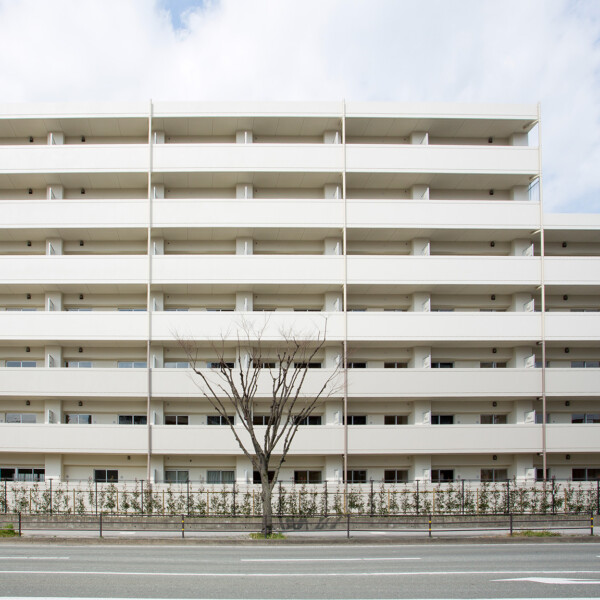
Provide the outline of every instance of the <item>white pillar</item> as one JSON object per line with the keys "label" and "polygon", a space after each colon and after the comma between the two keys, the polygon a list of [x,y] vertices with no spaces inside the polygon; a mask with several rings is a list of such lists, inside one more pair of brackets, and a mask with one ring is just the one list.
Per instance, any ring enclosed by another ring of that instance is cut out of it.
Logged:
{"label": "white pillar", "polygon": [[410,188],[410,194],[411,199],[416,200],[430,200],[430,190],[429,186],[425,185],[415,185]]}
{"label": "white pillar", "polygon": [[334,426],[342,424],[343,416],[343,402],[340,400],[329,400],[325,402],[324,407],[325,411],[324,415],[325,425]]}
{"label": "white pillar", "polygon": [[324,143],[329,144],[340,144],[341,142],[341,133],[338,131],[326,131],[325,133],[324,131],[323,139]]}
{"label": "white pillar", "polygon": [[526,346],[528,347],[517,347],[513,348],[513,354],[512,358],[508,361],[507,366],[510,368],[524,368],[531,367],[532,358],[534,355],[533,348]]}
{"label": "white pillar", "polygon": [[165,197],[165,188],[164,184],[153,184],[152,187],[152,197],[155,199],[164,199]]}
{"label": "white pillar", "polygon": [[514,186],[510,191],[510,199],[514,201],[529,201],[529,190],[528,186]]}
{"label": "white pillar", "polygon": [[409,471],[409,479],[422,482],[431,482],[431,455],[415,455],[413,459],[413,463]]}
{"label": "white pillar", "polygon": [[324,480],[328,482],[328,483],[339,484],[343,482],[343,460],[341,456],[325,456],[325,467]]}
{"label": "white pillar", "polygon": [[241,144],[246,144],[253,143],[253,132],[249,130],[242,130],[236,132],[236,143]]}
{"label": "white pillar", "polygon": [[164,347],[161,345],[151,345],[150,352],[150,360],[151,362],[149,366],[152,368],[164,368]]}
{"label": "white pillar", "polygon": [[342,311],[343,305],[343,300],[341,292],[327,292],[324,296],[324,301],[323,310],[326,312],[338,312]]}
{"label": "white pillar", "polygon": [[165,132],[163,131],[157,130],[153,132],[152,140],[154,144],[164,144],[165,142]]}
{"label": "white pillar", "polygon": [[65,133],[56,131],[57,132],[49,132],[47,138],[48,145],[63,145],[64,143],[64,134]]}
{"label": "white pillar", "polygon": [[253,238],[236,238],[236,255],[253,255]]}
{"label": "white pillar", "polygon": [[430,241],[426,239],[422,238],[418,238],[411,240],[411,255],[418,256],[429,256],[431,251],[430,246]]}
{"label": "white pillar", "polygon": [[253,292],[236,292],[236,303],[235,310],[239,312],[253,312]]}
{"label": "white pillar", "polygon": [[519,239],[511,241],[511,256],[533,256],[534,251],[534,247],[532,242],[528,239]]}
{"label": "white pillar", "polygon": [[45,368],[60,368],[62,365],[62,346],[45,346]]}
{"label": "white pillar", "polygon": [[44,401],[44,424],[59,424],[63,422],[62,400],[58,399],[48,399]]}
{"label": "white pillar", "polygon": [[329,369],[334,369],[339,366],[341,366],[342,360],[342,350],[338,347],[326,347],[325,352],[325,361],[324,368]]}
{"label": "white pillar", "polygon": [[63,311],[63,294],[60,292],[45,292],[45,311]]}
{"label": "white pillar", "polygon": [[153,255],[164,255],[165,251],[164,250],[165,247],[163,238],[152,238],[151,251]]}
{"label": "white pillar", "polygon": [[410,144],[417,145],[428,145],[429,141],[428,132],[412,132],[410,135]]}
{"label": "white pillar", "polygon": [[241,485],[252,484],[253,480],[253,467],[251,461],[245,456],[237,456],[236,458],[235,477],[236,483]]}
{"label": "white pillar", "polygon": [[236,199],[253,199],[253,185],[249,183],[240,183],[236,185]]}
{"label": "white pillar", "polygon": [[153,454],[151,457],[150,466],[150,483],[153,484],[159,481],[163,481],[164,477],[164,471],[165,467],[164,462],[164,455],[157,455]]}
{"label": "white pillar", "polygon": [[159,312],[164,311],[164,292],[152,292],[150,302],[151,300],[151,307],[153,312]]}
{"label": "white pillar", "polygon": [[531,294],[527,293],[516,293],[511,296],[510,312],[530,312],[534,310],[534,300]]}
{"label": "white pillar", "polygon": [[413,347],[412,350],[412,355],[408,363],[408,368],[415,368],[419,369],[424,368],[431,368],[431,347]]}
{"label": "white pillar", "polygon": [[47,199],[51,200],[54,199],[64,199],[64,187],[61,185],[52,184],[47,186]]}
{"label": "white pillar", "polygon": [[323,189],[324,189],[324,199],[341,199],[342,195],[341,188],[339,184],[326,184]]}
{"label": "white pillar", "polygon": [[53,480],[60,481],[63,476],[63,460],[61,454],[45,454],[45,480]]}
{"label": "white pillar", "polygon": [[522,483],[527,481],[531,481],[535,479],[535,470],[533,464],[533,455],[529,454],[519,454],[515,455],[513,467],[508,471],[509,478],[515,478],[517,482]]}
{"label": "white pillar", "polygon": [[513,133],[509,138],[509,144],[513,146],[528,146],[528,133],[517,132],[519,133]]}
{"label": "white pillar", "polygon": [[53,238],[51,239],[46,239],[46,255],[63,255],[63,240],[59,238]]}
{"label": "white pillar", "polygon": [[431,297],[429,293],[425,292],[416,292],[411,296],[411,301],[410,312],[430,312],[431,308]]}
{"label": "white pillar", "polygon": [[343,242],[340,238],[326,238],[324,241],[324,255],[342,255]]}

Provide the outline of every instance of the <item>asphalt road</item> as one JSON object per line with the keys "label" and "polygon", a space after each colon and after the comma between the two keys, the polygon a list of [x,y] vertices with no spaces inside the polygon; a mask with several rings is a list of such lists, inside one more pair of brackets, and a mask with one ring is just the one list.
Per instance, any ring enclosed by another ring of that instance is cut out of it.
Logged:
{"label": "asphalt road", "polygon": [[600,543],[551,543],[477,544],[318,545],[274,546],[221,545],[189,546],[159,545],[118,545],[0,544],[0,598],[51,597],[76,598],[419,598],[600,598]]}

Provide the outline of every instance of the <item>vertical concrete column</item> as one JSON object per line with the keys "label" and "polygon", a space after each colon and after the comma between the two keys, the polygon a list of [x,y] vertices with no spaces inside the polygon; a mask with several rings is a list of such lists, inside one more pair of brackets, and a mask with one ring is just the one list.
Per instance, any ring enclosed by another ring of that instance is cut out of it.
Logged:
{"label": "vertical concrete column", "polygon": [[161,345],[156,345],[152,344],[150,350],[150,358],[151,362],[149,366],[152,368],[164,368],[164,347]]}
{"label": "vertical concrete column", "polygon": [[411,416],[412,424],[420,426],[423,425],[431,425],[431,400],[415,400],[413,403],[413,411]]}
{"label": "vertical concrete column", "polygon": [[430,312],[431,308],[431,295],[427,292],[415,292],[411,298],[410,312]]}
{"label": "vertical concrete column", "polygon": [[60,368],[62,365],[62,346],[45,346],[45,368]]}
{"label": "vertical concrete column", "polygon": [[152,238],[151,250],[153,255],[164,255],[165,251],[165,247],[164,240],[163,238],[157,238]]}
{"label": "vertical concrete column", "polygon": [[329,369],[334,369],[339,366],[341,366],[342,360],[342,353],[341,348],[337,347],[326,347],[325,352],[325,361],[324,368]]}
{"label": "vertical concrete column", "polygon": [[152,140],[154,144],[164,144],[165,142],[165,132],[160,130],[155,130],[157,131],[153,131]]}
{"label": "vertical concrete column", "polygon": [[409,471],[409,480],[424,482],[431,482],[431,455],[415,455],[413,458],[413,463]]}
{"label": "vertical concrete column", "polygon": [[529,201],[529,190],[528,186],[513,186],[510,191],[510,199],[514,201]]}
{"label": "vertical concrete column", "polygon": [[241,144],[248,144],[253,143],[253,132],[250,130],[241,130],[236,132],[236,143]]}
{"label": "vertical concrete column", "polygon": [[430,200],[430,190],[429,186],[425,185],[415,185],[410,188],[410,198],[414,200]]}
{"label": "vertical concrete column", "polygon": [[159,312],[164,311],[164,292],[151,292],[151,307],[153,312]]}
{"label": "vertical concrete column", "polygon": [[45,311],[63,311],[63,294],[60,292],[45,292]]}
{"label": "vertical concrete column", "polygon": [[64,133],[62,132],[56,131],[54,132],[49,132],[47,137],[47,141],[48,145],[63,145],[64,143]]}
{"label": "vertical concrete column", "polygon": [[48,399],[44,401],[44,424],[59,424],[63,422],[62,400],[58,399]]}
{"label": "vertical concrete column", "polygon": [[164,472],[165,468],[164,461],[164,455],[159,455],[154,454],[151,456],[150,473],[150,483],[153,484],[164,480]]}
{"label": "vertical concrete column", "polygon": [[324,191],[324,198],[327,199],[337,200],[342,198],[342,193],[340,184],[326,184],[323,189]]}
{"label": "vertical concrete column", "polygon": [[152,185],[152,197],[155,199],[164,199],[165,197],[165,188],[164,184],[160,184],[158,183]]}
{"label": "vertical concrete column", "polygon": [[338,312],[342,311],[343,307],[343,298],[341,292],[327,292],[324,296],[324,301],[323,310],[326,312]]}
{"label": "vertical concrete column", "polygon": [[248,237],[242,238],[236,238],[236,255],[253,255],[253,239]]}
{"label": "vertical concrete column", "polygon": [[431,347],[413,347],[412,350],[412,354],[409,360],[408,365],[409,368],[415,368],[419,369],[426,368],[431,368]]}
{"label": "vertical concrete column", "polygon": [[431,252],[430,241],[424,238],[417,238],[412,240],[411,241],[411,245],[410,254],[414,256],[430,256]]}
{"label": "vertical concrete column", "polygon": [[45,480],[53,480],[60,481],[63,477],[63,459],[62,454],[45,454]]}
{"label": "vertical concrete column", "polygon": [[236,292],[236,306],[235,308],[236,312],[253,312],[253,293],[248,291],[243,292]]}
{"label": "vertical concrete column", "polygon": [[535,365],[535,360],[533,348],[528,346],[514,347],[512,358],[508,361],[507,366],[510,368],[533,368]]}
{"label": "vertical concrete column", "polygon": [[515,456],[513,465],[508,474],[509,478],[515,478],[517,482],[523,483],[527,481],[531,481],[535,479],[535,469],[533,465],[533,454],[517,454]]}
{"label": "vertical concrete column", "polygon": [[528,239],[519,239],[511,241],[511,256],[533,256],[534,252],[534,247],[532,242]]}
{"label": "vertical concrete column", "polygon": [[509,416],[517,424],[535,424],[535,413],[532,400],[516,400],[514,403],[513,414]]}
{"label": "vertical concrete column", "polygon": [[341,133],[338,131],[325,131],[323,137],[323,142],[326,144],[341,144]]}
{"label": "vertical concrete column", "polygon": [[236,185],[236,199],[253,199],[253,193],[254,189],[252,184],[248,183],[241,183]]}
{"label": "vertical concrete column", "polygon": [[237,456],[236,459],[235,473],[235,477],[236,483],[241,485],[252,484],[253,478],[253,467],[251,461],[245,456]]}
{"label": "vertical concrete column", "polygon": [[509,138],[509,145],[516,146],[528,146],[528,133],[519,132],[517,133],[513,133]]}
{"label": "vertical concrete column", "polygon": [[325,402],[324,407],[325,410],[324,415],[325,425],[331,426],[342,425],[343,417],[343,402],[340,400],[329,400]]}
{"label": "vertical concrete column", "polygon": [[151,422],[152,425],[164,425],[164,401],[152,399],[150,406],[150,410]]}
{"label": "vertical concrete column", "polygon": [[59,238],[50,238],[52,239],[47,239],[45,244],[46,248],[46,255],[63,255],[63,240]]}
{"label": "vertical concrete column", "polygon": [[326,238],[324,241],[324,255],[342,255],[343,245],[342,239],[338,238]]}
{"label": "vertical concrete column", "polygon": [[410,144],[415,145],[429,145],[429,139],[428,132],[412,132],[409,137]]}
{"label": "vertical concrete column", "polygon": [[46,196],[48,200],[57,199],[64,199],[64,186],[56,184],[52,184],[47,186],[46,191]]}
{"label": "vertical concrete column", "polygon": [[331,483],[338,484],[343,482],[343,460],[341,456],[325,456],[325,466],[324,481]]}
{"label": "vertical concrete column", "polygon": [[516,293],[511,296],[510,312],[532,312],[534,309],[534,300],[531,294],[525,293]]}

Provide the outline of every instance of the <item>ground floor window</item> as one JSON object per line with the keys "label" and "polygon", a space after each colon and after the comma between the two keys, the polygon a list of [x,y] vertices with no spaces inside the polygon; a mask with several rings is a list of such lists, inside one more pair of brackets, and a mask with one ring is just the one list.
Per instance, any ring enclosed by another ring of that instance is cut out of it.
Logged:
{"label": "ground floor window", "polygon": [[454,469],[432,469],[431,474],[431,479],[433,483],[453,482],[454,478]]}
{"label": "ground floor window", "polygon": [[185,470],[165,470],[165,482],[170,483],[187,483],[189,480],[189,471]]}
{"label": "ground floor window", "polygon": [[408,482],[408,470],[384,470],[384,483],[404,483]]}
{"label": "ground floor window", "polygon": [[346,481],[349,483],[367,483],[367,470],[350,470],[346,472]]}
{"label": "ground floor window", "polygon": [[45,481],[45,468],[25,468],[3,467],[0,470],[0,481],[10,481],[33,482],[41,482]]}
{"label": "ground floor window", "polygon": [[318,484],[322,483],[322,475],[321,471],[301,470],[295,470],[294,473],[294,483],[299,484]]}
{"label": "ground floor window", "polygon": [[[261,484],[261,479],[259,471],[253,471],[253,484]],[[268,481],[272,481],[274,477],[274,471],[268,471]]]}
{"label": "ground floor window", "polygon": [[600,468],[572,468],[572,479],[575,481],[593,481],[600,480]]}
{"label": "ground floor window", "polygon": [[507,469],[481,469],[480,474],[480,480],[483,482],[493,482],[506,481],[508,478],[508,474]]}
{"label": "ground floor window", "polygon": [[212,484],[233,484],[235,481],[235,472],[232,470],[208,470],[207,473],[207,483]]}
{"label": "ground floor window", "polygon": [[[543,468],[537,468],[536,467],[535,472],[536,481],[543,481],[544,479],[544,472]],[[546,470],[546,480],[550,480],[551,479],[550,470],[548,467]]]}
{"label": "ground floor window", "polygon": [[99,483],[106,482],[117,482],[119,477],[118,474],[118,470],[114,469],[94,469],[94,481]]}

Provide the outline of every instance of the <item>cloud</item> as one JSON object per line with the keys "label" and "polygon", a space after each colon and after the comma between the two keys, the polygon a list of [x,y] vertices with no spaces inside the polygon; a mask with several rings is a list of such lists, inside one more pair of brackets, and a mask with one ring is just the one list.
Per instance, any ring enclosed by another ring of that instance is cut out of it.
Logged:
{"label": "cloud", "polygon": [[600,3],[560,0],[327,0],[83,0],[0,0],[0,86],[3,102],[166,99],[173,100],[312,100],[331,99],[420,101],[509,102],[542,102],[543,120],[544,195],[547,210],[600,212],[600,80]]}

